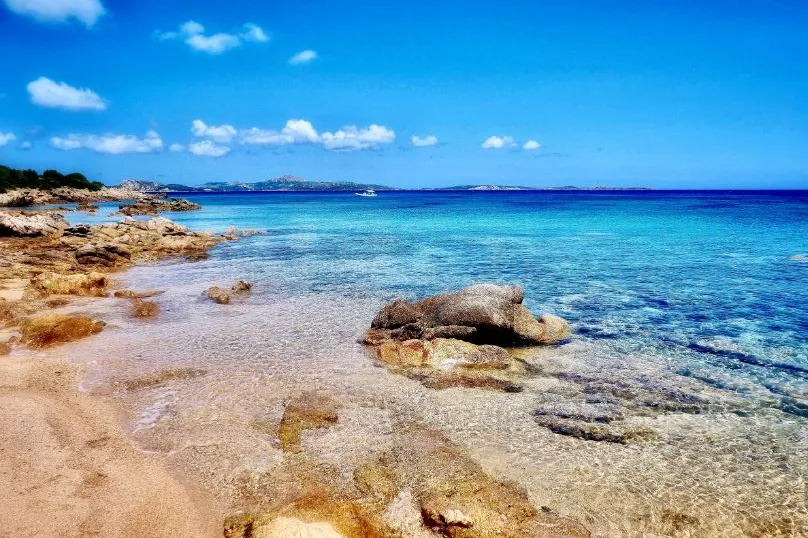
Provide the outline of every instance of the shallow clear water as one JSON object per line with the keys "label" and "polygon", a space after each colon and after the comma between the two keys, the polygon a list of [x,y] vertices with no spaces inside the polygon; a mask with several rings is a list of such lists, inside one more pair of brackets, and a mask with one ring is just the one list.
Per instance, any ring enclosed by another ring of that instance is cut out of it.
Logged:
{"label": "shallow clear water", "polygon": [[[142,322],[128,318],[115,301],[96,306],[113,325],[88,344],[67,348],[75,361],[93,360],[86,386],[97,391],[115,380],[176,367],[199,366],[206,374],[141,391],[115,394],[131,413],[133,434],[142,447],[171,454],[177,467],[199,474],[203,460],[223,484],[239,473],[270,469],[281,460],[277,445],[248,427],[257,417],[277,421],[284,401],[310,386],[340,395],[346,404],[339,427],[320,434],[309,449],[347,469],[358,457],[384,445],[394,418],[409,417],[444,431],[493,473],[520,482],[537,503],[588,521],[598,534],[649,532],[680,534],[768,535],[806,533],[806,486],[808,442],[808,193],[528,192],[402,192],[363,198],[341,193],[291,193],[190,195],[204,210],[165,215],[194,229],[222,231],[232,226],[270,231],[217,247],[206,262],[139,267],[122,277],[127,286],[168,290],[157,299],[164,312],[145,329]],[[529,359],[545,373],[525,382],[527,390],[517,395],[465,389],[434,391],[376,367],[355,342],[379,307],[397,295],[412,299],[478,282],[515,283],[525,287],[526,303],[534,312],[551,311],[572,321],[575,333],[567,345],[536,353]],[[687,412],[652,405],[630,414],[629,421],[661,432],[656,442],[625,446],[585,441],[554,434],[536,424],[531,413],[539,406],[565,399],[580,401],[594,385],[635,387],[664,404],[689,402]],[[201,291],[213,284],[228,285],[241,277],[255,284],[249,301],[224,308],[201,299]],[[71,221],[92,221],[83,214],[71,214]],[[108,212],[105,204],[95,221]]]}

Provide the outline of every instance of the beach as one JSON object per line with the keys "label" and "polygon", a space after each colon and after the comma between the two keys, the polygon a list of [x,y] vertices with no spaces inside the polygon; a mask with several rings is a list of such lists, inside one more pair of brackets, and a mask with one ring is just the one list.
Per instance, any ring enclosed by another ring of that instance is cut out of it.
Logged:
{"label": "beach", "polygon": [[[113,534],[150,535],[136,526],[157,517],[166,524],[151,535],[244,535],[246,526],[270,526],[283,519],[328,524],[344,535],[433,535],[422,514],[446,514],[445,499],[507,499],[521,511],[506,514],[512,535],[796,536],[806,534],[804,377],[805,343],[798,336],[805,312],[798,283],[804,274],[802,230],[786,228],[805,211],[802,199],[717,195],[662,199],[648,194],[582,196],[469,193],[389,196],[387,200],[364,201],[337,194],[192,196],[204,209],[166,215],[192,229],[227,234],[230,227],[267,231],[207,245],[208,259],[146,257],[125,272],[114,272],[109,289],[162,290],[148,300],[160,306],[156,318],[132,318],[130,299],[80,296],[53,311],[81,314],[107,323],[99,334],[39,352],[17,348],[3,359],[3,397],[44,430],[30,430],[38,444],[16,434],[15,421],[2,424],[3,451],[23,461],[44,463],[38,474],[24,465],[3,469],[3,479],[14,486],[3,528],[18,536],[19,513],[65,497],[63,518],[44,522],[80,534],[90,527]],[[379,310],[398,296],[413,300],[483,282],[521,285],[530,311],[555,313],[571,321],[572,335],[559,345],[513,350],[507,380],[519,390],[442,386],[388,367],[360,342]],[[218,305],[202,294],[213,285],[226,290],[242,278],[252,283],[251,294]],[[442,524],[460,537],[485,527],[486,515],[463,508],[455,524]],[[96,216],[67,212],[69,223],[110,221],[104,205]],[[24,492],[17,483],[48,484]],[[601,440],[585,438],[594,423]],[[781,274],[776,286],[755,286]],[[580,418],[609,409],[607,418]],[[699,216],[682,220],[684,207]],[[26,452],[31,445],[43,446],[43,453]]]}

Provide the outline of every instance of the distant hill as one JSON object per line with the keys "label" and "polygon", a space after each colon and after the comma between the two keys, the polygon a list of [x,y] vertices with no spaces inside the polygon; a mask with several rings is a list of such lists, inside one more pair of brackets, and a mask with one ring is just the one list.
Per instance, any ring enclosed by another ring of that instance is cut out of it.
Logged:
{"label": "distant hill", "polygon": [[345,181],[335,182],[327,182],[311,181],[291,175],[286,175],[256,183],[235,182],[211,182],[195,186],[191,186],[176,184],[164,184],[152,181],[132,180],[126,180],[121,183],[120,187],[143,192],[237,192],[260,191],[359,191],[368,189],[381,190],[400,190],[393,187],[375,184],[358,183]]}

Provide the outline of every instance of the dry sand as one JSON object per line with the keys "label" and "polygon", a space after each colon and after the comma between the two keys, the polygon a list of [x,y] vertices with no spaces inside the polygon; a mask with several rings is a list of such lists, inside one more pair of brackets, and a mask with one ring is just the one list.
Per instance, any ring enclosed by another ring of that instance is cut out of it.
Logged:
{"label": "dry sand", "polygon": [[59,359],[34,357],[27,354],[0,357],[0,504],[0,538],[45,536],[50,537],[189,537],[222,536],[218,510],[204,508],[208,503],[194,497],[166,470],[157,456],[136,451],[118,421],[114,409],[100,399],[77,391],[82,373],[79,368]]}

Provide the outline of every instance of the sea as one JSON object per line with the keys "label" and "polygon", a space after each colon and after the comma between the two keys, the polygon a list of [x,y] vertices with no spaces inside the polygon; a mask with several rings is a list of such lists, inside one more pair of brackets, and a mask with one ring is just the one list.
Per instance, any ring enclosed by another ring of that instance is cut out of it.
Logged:
{"label": "sea", "polygon": [[[202,210],[164,214],[191,229],[223,232],[232,227],[267,232],[220,244],[203,261],[170,260],[136,267],[115,277],[124,288],[164,290],[155,300],[163,311],[155,320],[131,319],[121,300],[109,299],[80,306],[110,322],[100,336],[62,348],[68,359],[88,367],[82,389],[113,399],[126,414],[124,421],[138,447],[162,455],[170,468],[195,478],[224,497],[248,476],[270,473],[285,460],[276,438],[254,425],[278,423],[286,402],[307,389],[333,393],[342,403],[338,427],[310,432],[303,440],[311,456],[349,476],[354,465],[386,447],[398,424],[407,419],[439,431],[494,477],[518,483],[536,505],[584,522],[596,536],[808,536],[808,191],[391,191],[367,198],[340,192],[177,193],[202,205]],[[358,342],[377,310],[396,297],[416,299],[482,282],[522,285],[526,304],[535,313],[551,312],[570,321],[573,335],[563,345],[531,351],[523,360],[532,367],[519,394],[469,388],[432,389],[380,366]],[[656,432],[653,439],[625,444],[589,440],[552,432],[535,418],[542,408],[567,404],[581,410],[606,394],[620,407],[624,424]],[[229,286],[241,278],[254,284],[251,298],[219,306],[202,296],[211,285]],[[115,204],[103,204],[97,214],[68,213],[71,223],[111,221]],[[163,382],[126,391],[124,381],[168,371],[180,372]]]}

